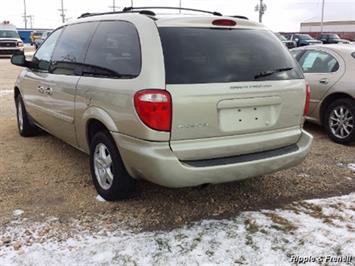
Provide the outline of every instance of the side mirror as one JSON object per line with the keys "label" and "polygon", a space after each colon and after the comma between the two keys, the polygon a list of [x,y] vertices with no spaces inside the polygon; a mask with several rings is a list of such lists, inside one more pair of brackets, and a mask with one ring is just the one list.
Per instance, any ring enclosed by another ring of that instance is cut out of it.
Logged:
{"label": "side mirror", "polygon": [[16,54],[11,57],[11,62],[13,65],[25,67],[28,65],[28,61],[27,63],[26,58],[24,54]]}

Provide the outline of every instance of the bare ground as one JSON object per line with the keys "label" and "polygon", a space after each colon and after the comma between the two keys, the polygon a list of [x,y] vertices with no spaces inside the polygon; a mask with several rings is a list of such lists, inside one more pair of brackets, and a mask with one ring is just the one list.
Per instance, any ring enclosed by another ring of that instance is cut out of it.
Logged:
{"label": "bare ground", "polygon": [[224,218],[236,215],[243,210],[257,210],[263,208],[270,209],[283,206],[293,201],[312,198],[343,195],[355,191],[355,173],[345,167],[349,163],[355,163],[355,146],[341,146],[330,141],[321,127],[307,124],[306,129],[314,135],[315,139],[311,153],[302,165],[273,174],[254,178],[240,182],[183,189],[167,189],[143,181],[139,182],[140,192],[134,199],[113,203],[97,201],[94,187],[91,180],[88,164],[88,156],[55,138],[45,133],[33,138],[21,138],[17,132],[13,95],[5,91],[12,90],[19,68],[10,65],[9,59],[0,59],[0,92],[7,95],[0,97],[0,225],[8,223],[13,217],[13,211],[18,208],[25,211],[23,216],[37,222],[50,216],[57,217],[64,223],[74,217],[95,228],[95,220],[100,216],[110,223],[134,225],[144,229],[168,229],[206,218]]}

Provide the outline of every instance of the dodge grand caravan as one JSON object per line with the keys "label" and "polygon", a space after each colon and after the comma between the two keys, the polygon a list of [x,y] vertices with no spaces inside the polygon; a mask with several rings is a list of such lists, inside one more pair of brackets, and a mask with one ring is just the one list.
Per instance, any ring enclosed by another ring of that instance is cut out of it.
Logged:
{"label": "dodge grand caravan", "polygon": [[107,200],[123,199],[132,195],[136,179],[142,178],[161,185],[171,187],[197,186],[201,184],[228,182],[265,174],[296,165],[301,162],[310,151],[312,136],[303,130],[304,116],[308,109],[310,96],[301,69],[277,37],[262,25],[243,19],[224,17],[217,13],[197,15],[157,15],[151,10],[129,9],[120,13],[86,14],[77,20],[55,30],[34,55],[32,61],[26,61],[23,55],[15,55],[11,63],[25,67],[15,85],[15,98],[19,133],[25,137],[32,136],[41,128],[84,152],[90,154],[90,166],[94,184],[99,194]]}

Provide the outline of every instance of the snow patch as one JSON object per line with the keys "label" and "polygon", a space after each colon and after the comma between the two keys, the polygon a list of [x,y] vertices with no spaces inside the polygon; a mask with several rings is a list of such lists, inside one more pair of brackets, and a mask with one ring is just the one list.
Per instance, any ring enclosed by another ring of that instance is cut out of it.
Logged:
{"label": "snow patch", "polygon": [[97,195],[96,200],[102,202],[106,202],[106,200],[99,195]]}
{"label": "snow patch", "polygon": [[351,256],[355,248],[355,227],[354,223],[355,211],[355,193],[346,196],[302,201],[289,205],[282,209],[244,212],[238,216],[227,220],[204,220],[185,227],[166,232],[160,231],[135,233],[126,229],[118,230],[111,232],[91,233],[87,231],[81,231],[61,241],[48,240],[35,242],[29,245],[19,245],[27,231],[35,232],[46,227],[46,224],[37,224],[24,228],[19,222],[17,226],[13,224],[4,230],[10,239],[17,242],[17,250],[11,244],[0,246],[0,265],[133,265],[213,265],[217,264],[228,265],[237,264],[260,265],[290,265],[290,256]]}
{"label": "snow patch", "polygon": [[349,163],[347,166],[348,168],[354,172],[355,172],[355,163]]}
{"label": "snow patch", "polygon": [[13,216],[17,217],[21,216],[24,212],[24,211],[20,209],[17,209],[13,211]]}
{"label": "snow patch", "polygon": [[8,96],[9,95],[13,94],[13,90],[0,90],[0,97]]}

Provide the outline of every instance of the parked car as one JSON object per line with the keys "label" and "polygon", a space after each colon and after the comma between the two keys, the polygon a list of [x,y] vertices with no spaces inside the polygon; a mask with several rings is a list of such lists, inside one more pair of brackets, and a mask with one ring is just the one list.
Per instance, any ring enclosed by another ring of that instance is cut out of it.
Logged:
{"label": "parked car", "polygon": [[288,34],[288,40],[295,41],[297,46],[298,47],[310,45],[321,44],[323,43],[320,41],[315,39],[308,34]]}
{"label": "parked car", "polygon": [[30,37],[31,41],[31,45],[35,45],[36,41],[40,39],[41,39],[43,32],[44,31],[34,31],[32,32],[31,33]]}
{"label": "parked car", "polygon": [[347,144],[355,141],[355,77],[354,73],[355,69],[355,47],[350,45],[331,45],[323,46],[317,46],[298,48],[291,51],[303,69],[306,79],[309,83],[311,88],[311,96],[310,111],[307,117],[309,121],[323,125],[327,131],[330,138],[334,141],[341,144]]}
{"label": "parked car", "polygon": [[46,31],[42,33],[41,38],[36,39],[34,43],[36,49],[38,49],[40,46],[47,38],[50,34],[52,32],[48,31]]}
{"label": "parked car", "polygon": [[24,45],[17,31],[15,26],[7,21],[3,21],[5,22],[0,23],[0,55],[14,55],[12,54],[23,52],[24,48]]}
{"label": "parked car", "polygon": [[288,49],[292,49],[297,47],[297,45],[295,41],[288,40],[287,38],[280,33],[275,33],[275,34],[280,40]]}
{"label": "parked car", "polygon": [[114,14],[88,14],[55,30],[39,48],[30,62],[20,55],[12,57],[13,64],[25,67],[15,84],[15,95],[19,133],[24,137],[35,135],[37,126],[90,155],[90,166],[94,184],[99,194],[108,201],[130,197],[134,189],[135,179],[143,178],[160,185],[171,187],[182,187],[233,181],[265,174],[296,165],[301,162],[310,151],[312,136],[302,129],[309,102],[309,93],[302,71],[297,63],[273,33],[262,25],[247,20],[213,15],[157,15],[151,10],[129,9],[125,12]]}
{"label": "parked car", "polygon": [[336,34],[327,33],[325,34],[321,34],[320,39],[323,43],[324,44],[335,44],[339,43],[346,44],[350,44],[350,41],[348,40],[342,39]]}

